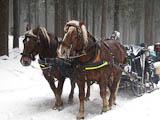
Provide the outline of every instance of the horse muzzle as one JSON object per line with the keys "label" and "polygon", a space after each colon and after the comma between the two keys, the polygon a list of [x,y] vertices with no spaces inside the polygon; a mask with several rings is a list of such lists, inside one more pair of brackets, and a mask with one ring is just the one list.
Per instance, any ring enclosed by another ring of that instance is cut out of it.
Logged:
{"label": "horse muzzle", "polygon": [[59,58],[67,59],[68,58],[70,54],[70,50],[69,50],[65,48],[63,49],[59,49],[57,52]]}
{"label": "horse muzzle", "polygon": [[31,60],[32,59],[28,58],[22,56],[20,60],[20,62],[23,66],[27,66],[31,65]]}

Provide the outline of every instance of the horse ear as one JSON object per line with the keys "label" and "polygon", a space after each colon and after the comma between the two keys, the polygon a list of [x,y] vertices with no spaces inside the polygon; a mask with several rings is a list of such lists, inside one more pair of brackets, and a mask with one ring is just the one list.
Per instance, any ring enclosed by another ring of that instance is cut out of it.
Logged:
{"label": "horse ear", "polygon": [[68,22],[72,20],[73,19],[67,19],[66,22]]}
{"label": "horse ear", "polygon": [[85,22],[81,22],[79,23],[80,27],[85,24],[83,23]]}
{"label": "horse ear", "polygon": [[26,29],[26,31],[29,31],[31,28],[30,24],[27,24]]}

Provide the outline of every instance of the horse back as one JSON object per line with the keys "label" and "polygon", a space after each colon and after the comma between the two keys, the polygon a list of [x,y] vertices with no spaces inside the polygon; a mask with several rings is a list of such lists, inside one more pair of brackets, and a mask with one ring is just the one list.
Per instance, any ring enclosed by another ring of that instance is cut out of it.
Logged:
{"label": "horse back", "polygon": [[114,62],[118,63],[119,64],[125,64],[127,61],[127,54],[125,49],[122,44],[114,40],[104,40],[103,43],[106,49],[108,49],[108,50],[112,56],[114,60]]}

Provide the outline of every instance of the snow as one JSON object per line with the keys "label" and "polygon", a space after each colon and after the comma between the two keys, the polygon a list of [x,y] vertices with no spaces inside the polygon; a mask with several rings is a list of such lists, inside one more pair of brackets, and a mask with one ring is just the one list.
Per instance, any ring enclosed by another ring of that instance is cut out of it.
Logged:
{"label": "snow", "polygon": [[[28,67],[25,67],[20,64],[20,54],[23,49],[22,38],[20,38],[20,49],[12,49],[13,36],[9,36],[9,57],[5,56],[0,57],[0,73],[1,77],[0,82],[0,120],[55,120],[53,119],[60,120],[75,120],[78,112],[79,106],[78,93],[78,89],[76,85],[74,98],[74,102],[71,106],[67,103],[68,97],[70,90],[70,82],[67,78],[64,85],[62,98],[64,103],[64,108],[60,111],[53,110],[52,108],[55,102],[55,98],[47,82],[44,78],[41,70],[37,62],[37,61],[32,62],[32,65]],[[115,120],[119,119],[128,120],[142,119],[149,120],[159,120],[160,94],[160,89],[156,90],[151,93],[147,93],[141,97],[134,97],[131,93],[126,90],[122,90],[118,93],[117,100],[117,105],[113,106],[112,110],[102,114],[101,115],[102,101],[99,95],[99,89],[98,85],[94,84],[91,88],[91,96],[90,101],[85,102],[85,119],[90,120]]]}

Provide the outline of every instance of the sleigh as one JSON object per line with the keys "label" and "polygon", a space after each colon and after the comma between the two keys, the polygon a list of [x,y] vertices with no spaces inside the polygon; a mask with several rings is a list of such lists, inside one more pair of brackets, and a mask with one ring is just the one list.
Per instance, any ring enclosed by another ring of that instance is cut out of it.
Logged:
{"label": "sleigh", "polygon": [[124,69],[125,72],[122,73],[122,78],[121,80],[119,89],[126,88],[130,89],[132,92],[134,96],[138,96],[139,97],[143,95],[144,93],[153,92],[151,91],[155,90],[153,82],[149,73],[148,60],[146,56],[148,50],[142,47],[130,45],[125,45],[126,50],[128,55],[128,62]]}

